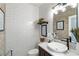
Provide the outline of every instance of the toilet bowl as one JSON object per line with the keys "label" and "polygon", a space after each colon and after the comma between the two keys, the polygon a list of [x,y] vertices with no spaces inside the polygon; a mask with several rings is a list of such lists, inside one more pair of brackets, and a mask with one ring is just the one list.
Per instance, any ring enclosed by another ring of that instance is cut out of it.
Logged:
{"label": "toilet bowl", "polygon": [[29,50],[28,53],[29,56],[38,56],[38,51],[39,53],[38,49],[31,49],[33,50]]}

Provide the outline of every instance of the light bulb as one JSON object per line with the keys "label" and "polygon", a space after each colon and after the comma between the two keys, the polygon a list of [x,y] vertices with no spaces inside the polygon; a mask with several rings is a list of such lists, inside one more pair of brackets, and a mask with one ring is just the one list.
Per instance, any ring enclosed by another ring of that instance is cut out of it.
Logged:
{"label": "light bulb", "polygon": [[65,12],[66,10],[65,6],[63,9],[62,7],[62,12]]}
{"label": "light bulb", "polygon": [[67,4],[73,8],[75,8],[77,5],[77,3],[69,3]]}
{"label": "light bulb", "polygon": [[58,14],[57,10],[56,11],[55,9],[51,11],[53,12],[51,13]]}
{"label": "light bulb", "polygon": [[78,5],[76,4],[74,4],[73,3],[72,8],[74,8]]}
{"label": "light bulb", "polygon": [[56,5],[55,10],[59,10],[59,6],[57,6]]}
{"label": "light bulb", "polygon": [[58,12],[57,11],[54,12],[57,16]]}
{"label": "light bulb", "polygon": [[63,6],[59,6],[59,10],[62,10],[63,8]]}

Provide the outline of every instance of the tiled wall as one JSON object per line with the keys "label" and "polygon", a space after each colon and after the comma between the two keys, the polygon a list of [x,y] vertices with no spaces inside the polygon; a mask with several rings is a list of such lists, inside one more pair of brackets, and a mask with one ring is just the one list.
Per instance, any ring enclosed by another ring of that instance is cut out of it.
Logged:
{"label": "tiled wall", "polygon": [[[4,35],[5,32],[4,31],[0,31],[0,55],[4,55],[4,46],[5,48],[4,41],[5,43],[4,37],[5,33]],[[5,12],[5,4],[0,4],[0,8]]]}
{"label": "tiled wall", "polygon": [[[59,39],[68,38],[68,25],[69,27],[68,20],[69,16],[75,15],[76,13],[76,8],[72,8],[68,6],[66,11],[64,12],[58,11],[60,12],[56,15],[54,15],[53,23],[54,27],[53,25],[53,31],[57,33]],[[58,21],[62,21],[60,20],[64,20],[64,30],[57,30],[56,27],[56,22]]]}

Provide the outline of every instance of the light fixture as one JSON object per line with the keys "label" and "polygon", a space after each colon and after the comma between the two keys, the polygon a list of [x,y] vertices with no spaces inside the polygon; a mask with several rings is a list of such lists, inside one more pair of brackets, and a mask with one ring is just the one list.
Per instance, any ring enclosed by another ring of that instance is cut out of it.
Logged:
{"label": "light fixture", "polygon": [[58,14],[58,11],[53,12],[56,14]]}
{"label": "light fixture", "polygon": [[58,3],[53,7],[52,8],[52,9],[56,8],[58,6],[64,6],[68,3]]}
{"label": "light fixture", "polygon": [[75,3],[74,3],[70,6],[73,8],[74,8],[78,5]]}
{"label": "light fixture", "polygon": [[62,12],[66,11],[66,8],[64,6],[68,3],[59,3],[52,8],[52,9],[56,10],[54,12],[54,14],[58,14],[58,11],[61,10]]}
{"label": "light fixture", "polygon": [[51,11],[53,12],[51,13],[58,14],[58,10],[55,9]]}
{"label": "light fixture", "polygon": [[66,7],[67,6],[71,6],[69,7],[74,8],[77,6],[77,3],[67,3]]}
{"label": "light fixture", "polygon": [[66,8],[64,6],[62,9],[62,12],[65,12],[66,10]]}
{"label": "light fixture", "polygon": [[53,7],[51,8],[54,10],[54,14],[58,14],[58,10],[59,11],[65,12],[66,11],[66,7],[69,6],[72,8],[74,8],[78,5],[75,3],[59,3],[57,4]]}

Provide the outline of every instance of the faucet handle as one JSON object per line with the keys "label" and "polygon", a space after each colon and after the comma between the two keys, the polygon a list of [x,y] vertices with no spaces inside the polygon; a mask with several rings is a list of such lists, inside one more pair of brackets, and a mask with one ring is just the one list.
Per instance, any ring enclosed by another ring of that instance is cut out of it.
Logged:
{"label": "faucet handle", "polygon": [[48,40],[48,43],[52,42],[50,41],[52,40]]}
{"label": "faucet handle", "polygon": [[67,45],[69,51],[69,38],[67,38]]}

